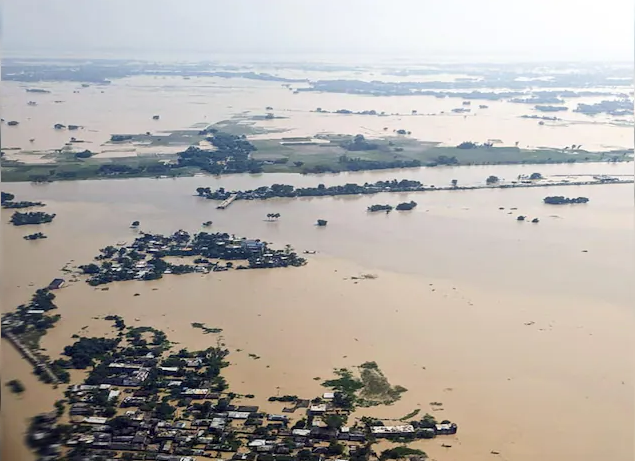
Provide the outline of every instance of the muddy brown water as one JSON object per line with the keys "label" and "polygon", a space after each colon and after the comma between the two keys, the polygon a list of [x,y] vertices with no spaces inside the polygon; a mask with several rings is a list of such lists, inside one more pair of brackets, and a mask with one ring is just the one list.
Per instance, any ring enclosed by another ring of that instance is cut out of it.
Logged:
{"label": "muddy brown water", "polygon": [[[545,175],[630,174],[632,165],[587,164],[554,166],[446,168],[320,176],[276,175],[67,182],[43,185],[5,184],[2,188],[26,200],[43,200],[57,216],[52,224],[38,227],[50,238],[29,243],[21,238],[36,228],[8,226],[10,211],[2,210],[3,251],[2,308],[5,312],[26,301],[34,290],[49,283],[66,263],[88,263],[102,246],[135,239],[129,223],[138,219],[144,231],[203,230],[201,223],[212,219],[214,229],[316,252],[304,268],[170,276],[155,282],[125,282],[101,292],[79,281],[57,291],[61,322],[42,340],[43,347],[55,358],[75,333],[98,336],[112,334],[110,322],[93,318],[118,313],[131,325],[150,325],[165,330],[178,347],[201,348],[221,342],[231,349],[231,366],[224,370],[233,391],[256,394],[255,402],[274,412],[279,405],[265,402],[270,395],[297,394],[308,398],[323,392],[320,381],[331,376],[332,367],[350,367],[375,359],[391,382],[409,389],[395,405],[360,410],[357,414],[399,419],[416,408],[459,423],[457,436],[417,443],[436,460],[492,460],[492,450],[511,460],[624,460],[633,458],[633,366],[628,352],[632,349],[633,185],[584,186],[541,189],[490,190],[237,202],[225,211],[216,210],[214,202],[192,196],[197,186],[248,188],[279,182],[306,185],[372,181],[406,177],[444,185],[456,178],[462,183],[480,183],[490,174],[511,178],[538,170]],[[20,398],[4,392],[2,450],[7,459],[29,459],[20,441],[27,417],[49,408],[60,393],[36,382],[27,364],[3,342],[3,381],[19,377],[28,389]],[[372,203],[395,203],[413,199],[420,205],[409,213],[369,214],[364,210]],[[544,206],[545,195],[588,196],[590,203],[576,206]],[[190,326],[193,321],[224,329],[220,335],[206,335]],[[516,222],[517,214],[541,218],[538,225]],[[267,222],[266,213],[280,212],[279,222]],[[377,279],[352,280],[363,273],[377,274]],[[330,221],[324,229],[314,226],[318,217]],[[442,411],[435,411],[429,402],[443,402]]]}

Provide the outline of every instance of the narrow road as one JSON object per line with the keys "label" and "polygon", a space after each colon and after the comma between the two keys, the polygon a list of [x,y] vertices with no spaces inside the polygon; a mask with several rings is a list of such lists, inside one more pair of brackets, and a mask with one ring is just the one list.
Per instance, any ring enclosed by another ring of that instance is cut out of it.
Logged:
{"label": "narrow road", "polygon": [[52,384],[59,384],[60,382],[57,376],[52,371],[47,364],[40,359],[11,332],[2,331],[2,337],[8,340],[22,355],[25,358],[37,369],[42,370],[50,379]]}

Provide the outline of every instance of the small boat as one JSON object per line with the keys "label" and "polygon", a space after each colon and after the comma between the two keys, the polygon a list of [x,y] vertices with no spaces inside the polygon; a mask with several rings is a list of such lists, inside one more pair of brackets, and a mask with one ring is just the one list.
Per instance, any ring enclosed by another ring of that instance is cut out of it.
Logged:
{"label": "small boat", "polygon": [[302,253],[307,254],[316,254],[316,251],[314,250],[304,250],[304,252]]}

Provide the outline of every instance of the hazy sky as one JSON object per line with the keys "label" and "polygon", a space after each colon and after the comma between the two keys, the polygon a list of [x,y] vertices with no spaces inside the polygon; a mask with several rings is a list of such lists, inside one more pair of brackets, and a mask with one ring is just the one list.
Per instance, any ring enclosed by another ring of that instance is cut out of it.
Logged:
{"label": "hazy sky", "polygon": [[516,61],[543,60],[633,60],[635,9],[632,0],[4,0],[2,15],[2,42],[4,55],[77,55],[98,57],[106,52],[137,57],[202,54],[212,59],[217,53],[254,54],[365,54],[398,55],[422,59],[448,56],[476,60],[483,57]]}

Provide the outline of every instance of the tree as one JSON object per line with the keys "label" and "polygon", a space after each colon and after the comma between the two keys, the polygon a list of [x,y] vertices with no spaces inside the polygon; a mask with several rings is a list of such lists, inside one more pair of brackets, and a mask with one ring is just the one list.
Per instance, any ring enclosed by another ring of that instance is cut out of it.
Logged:
{"label": "tree", "polygon": [[25,387],[22,382],[16,379],[14,379],[7,382],[6,385],[10,388],[11,392],[18,394],[20,394],[25,391]]}
{"label": "tree", "polygon": [[458,159],[454,156],[449,157],[445,155],[441,155],[433,159],[433,164],[438,165],[455,165],[459,164],[459,163]]}
{"label": "tree", "polygon": [[413,456],[427,457],[426,453],[418,449],[413,449],[406,446],[399,446],[394,448],[386,450],[381,453],[380,460],[394,459],[398,459]]}
{"label": "tree", "polygon": [[333,440],[333,441],[330,442],[328,449],[328,453],[331,455],[338,456],[343,454],[345,446],[341,444]]}
{"label": "tree", "polygon": [[538,180],[543,179],[543,177],[540,173],[534,172],[536,173],[532,173],[529,178],[531,180]]}
{"label": "tree", "polygon": [[63,415],[65,409],[64,400],[57,400],[54,405],[56,409],[56,415],[59,417]]}
{"label": "tree", "polygon": [[89,150],[83,150],[85,151],[77,152],[75,155],[76,158],[84,159],[89,158],[93,156],[93,153]]}
{"label": "tree", "polygon": [[306,427],[307,420],[304,418],[301,419],[297,421],[296,422],[292,428],[293,429],[302,429]]}
{"label": "tree", "polygon": [[456,188],[457,187],[458,181],[457,179],[452,179],[451,182],[452,187]]}
{"label": "tree", "polygon": [[119,339],[93,338],[88,338],[82,337],[72,345],[65,347],[63,353],[71,358],[70,362],[71,362],[73,368],[84,369],[93,364],[93,360],[102,356],[106,353],[114,348],[119,343]]}
{"label": "tree", "polygon": [[6,202],[14,200],[15,196],[14,194],[9,193],[5,192],[1,192],[1,203],[3,204]]}
{"label": "tree", "polygon": [[164,420],[171,419],[173,416],[176,409],[176,408],[172,406],[165,402],[161,402],[156,408],[155,410],[156,412],[156,416],[160,419]]}
{"label": "tree", "polygon": [[115,430],[120,430],[128,427],[132,425],[132,421],[129,417],[125,416],[118,416],[114,418],[110,420],[109,420],[107,424]]}
{"label": "tree", "polygon": [[333,404],[339,408],[348,409],[352,410],[354,406],[355,398],[354,394],[343,392],[338,392],[340,391],[334,393]]}
{"label": "tree", "polygon": [[490,185],[495,184],[497,184],[500,180],[497,176],[491,175],[486,179],[486,184]]}
{"label": "tree", "polygon": [[311,459],[312,458],[312,454],[310,450],[306,449],[303,449],[299,451],[297,455],[297,459],[301,461],[307,461]]}
{"label": "tree", "polygon": [[473,149],[478,147],[478,144],[475,143],[470,141],[465,141],[456,146],[458,147],[456,148],[463,149]]}
{"label": "tree", "polygon": [[329,428],[334,429],[339,429],[346,423],[346,419],[344,416],[335,414],[328,414],[324,419],[325,422]]}
{"label": "tree", "polygon": [[425,428],[434,428],[437,423],[437,422],[434,416],[427,413],[426,413],[421,420],[419,424],[420,427]]}
{"label": "tree", "polygon": [[407,210],[411,210],[417,206],[417,203],[413,201],[409,202],[405,202],[401,203],[396,206],[396,210],[400,211]]}

